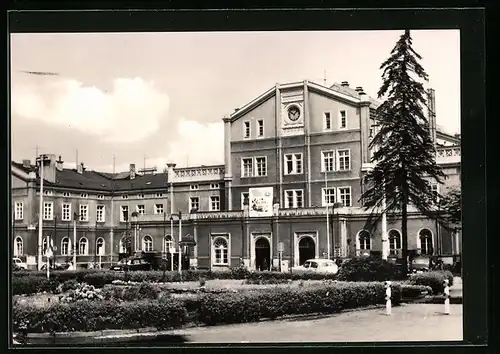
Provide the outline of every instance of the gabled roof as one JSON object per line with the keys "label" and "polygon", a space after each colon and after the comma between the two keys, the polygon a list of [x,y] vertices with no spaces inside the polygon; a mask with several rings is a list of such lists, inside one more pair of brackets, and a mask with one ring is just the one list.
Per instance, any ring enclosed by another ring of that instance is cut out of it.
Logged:
{"label": "gabled roof", "polygon": [[[330,88],[335,91],[344,93],[345,94],[349,95],[352,97],[360,99],[361,97],[357,91],[351,87],[349,86],[343,86],[339,83],[334,83]],[[370,96],[367,97],[369,99],[371,103],[370,108],[375,109],[379,106],[380,106],[381,102]],[[365,98],[366,99],[366,95]]]}

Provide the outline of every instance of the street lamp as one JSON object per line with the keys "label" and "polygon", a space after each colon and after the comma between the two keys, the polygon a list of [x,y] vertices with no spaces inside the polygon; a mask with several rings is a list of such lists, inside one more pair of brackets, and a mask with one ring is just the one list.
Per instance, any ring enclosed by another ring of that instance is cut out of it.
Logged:
{"label": "street lamp", "polygon": [[[343,207],[343,204],[339,202],[336,202],[332,204],[332,209],[331,224],[331,231],[332,243],[335,248],[334,235],[334,223],[335,209]],[[328,254],[329,256],[330,249],[328,250]],[[331,257],[327,258],[330,259],[330,258]]]}
{"label": "street lamp", "polygon": [[135,211],[131,213],[131,226],[133,227],[134,231],[134,253],[138,251],[137,229],[138,227],[138,212]]}
{"label": "street lamp", "polygon": [[44,209],[43,202],[43,191],[44,173],[43,175],[44,169],[44,165],[45,161],[49,160],[47,155],[42,154],[38,157],[36,161],[38,169],[40,181],[39,207],[39,218],[38,241],[38,252],[37,256],[38,270],[41,270],[42,264],[42,258],[43,236],[43,213]]}

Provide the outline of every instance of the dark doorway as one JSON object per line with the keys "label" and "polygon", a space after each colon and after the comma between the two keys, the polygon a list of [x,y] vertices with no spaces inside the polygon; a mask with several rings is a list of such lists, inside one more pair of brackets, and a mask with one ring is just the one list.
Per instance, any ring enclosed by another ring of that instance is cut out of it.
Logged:
{"label": "dark doorway", "polygon": [[262,271],[270,269],[270,246],[269,242],[266,238],[260,237],[262,238],[257,239],[255,243],[255,261],[256,269]]}
{"label": "dark doorway", "polygon": [[303,237],[299,242],[299,265],[303,265],[308,259],[312,259],[315,258],[315,245],[314,240],[310,237]]}

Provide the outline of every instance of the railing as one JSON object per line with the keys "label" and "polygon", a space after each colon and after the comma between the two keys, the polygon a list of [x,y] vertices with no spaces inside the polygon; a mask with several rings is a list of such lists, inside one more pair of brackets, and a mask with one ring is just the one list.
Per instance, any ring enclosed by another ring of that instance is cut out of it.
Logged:
{"label": "railing", "polygon": [[240,210],[241,211],[232,211],[210,212],[198,212],[194,214],[191,214],[192,218],[195,219],[199,220],[214,219],[222,219],[239,218],[243,217],[244,213],[244,212]]}
{"label": "railing", "polygon": [[448,147],[438,147],[436,153],[436,161],[438,164],[441,163],[460,163],[461,159],[461,150],[460,146],[452,146]]}
{"label": "railing", "polygon": [[179,182],[196,181],[207,180],[222,179],[224,176],[225,170],[223,166],[199,166],[201,167],[185,168],[175,169],[173,182]]}

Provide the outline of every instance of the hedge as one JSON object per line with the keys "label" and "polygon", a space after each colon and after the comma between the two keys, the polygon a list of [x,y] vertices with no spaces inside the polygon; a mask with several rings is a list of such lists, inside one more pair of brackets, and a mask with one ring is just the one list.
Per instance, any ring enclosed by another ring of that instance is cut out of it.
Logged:
{"label": "hedge", "polygon": [[[134,329],[144,327],[156,327],[157,329],[178,328],[190,321],[211,325],[249,322],[267,318],[273,319],[284,315],[322,313],[335,313],[341,310],[385,303],[385,287],[383,283],[332,283],[319,286],[299,288],[275,288],[265,292],[248,292],[225,294],[205,294],[182,301],[168,297],[162,297],[158,300],[128,301],[124,302],[110,301],[80,301],[72,303],[54,303],[44,307],[37,307],[30,304],[15,302],[13,308],[13,328],[15,332],[25,328],[30,332],[52,332],[95,331],[109,329]],[[401,303],[401,285],[394,285],[392,293],[393,305]]]}
{"label": "hedge", "polygon": [[432,271],[423,273],[413,274],[410,278],[410,284],[416,285],[420,285],[429,286],[432,290],[433,294],[442,294],[444,291],[444,285],[443,283],[445,279],[448,279],[450,287],[453,285],[453,276],[451,272],[447,271]]}
{"label": "hedge", "polygon": [[401,280],[406,278],[406,274],[402,267],[377,257],[357,257],[343,263],[338,272],[338,280],[347,281],[374,281],[397,280]]}
{"label": "hedge", "polygon": [[402,284],[401,286],[402,298],[405,299],[413,299],[423,297],[425,293],[429,295],[433,292],[431,287],[423,285]]}

